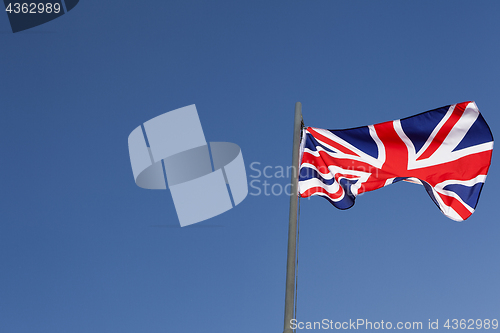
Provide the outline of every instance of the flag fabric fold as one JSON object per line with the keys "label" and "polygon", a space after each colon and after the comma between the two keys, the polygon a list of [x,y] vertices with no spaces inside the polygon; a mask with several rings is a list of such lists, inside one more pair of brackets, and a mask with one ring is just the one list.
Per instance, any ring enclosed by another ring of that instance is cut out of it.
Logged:
{"label": "flag fabric fold", "polygon": [[299,179],[299,194],[303,198],[315,195],[322,196],[339,209],[347,209],[353,205],[357,195],[401,181],[405,181],[423,185],[430,197],[444,214],[453,220],[460,221],[467,219],[474,211],[491,162],[493,143],[493,137],[489,128],[474,102],[465,102],[439,108],[406,118],[367,126],[341,130],[328,130],[310,127],[303,129],[301,148],[301,157]]}

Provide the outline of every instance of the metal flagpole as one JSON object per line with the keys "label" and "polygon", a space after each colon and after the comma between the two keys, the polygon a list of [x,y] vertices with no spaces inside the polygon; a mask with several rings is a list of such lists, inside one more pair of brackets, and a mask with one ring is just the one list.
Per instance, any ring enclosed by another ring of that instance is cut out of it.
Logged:
{"label": "metal flagpole", "polygon": [[299,155],[302,118],[302,104],[298,101],[295,105],[294,131],[293,138],[292,168],[291,183],[291,192],[290,199],[289,222],[288,243],[287,260],[286,283],[285,305],[284,326],[284,333],[293,333],[293,331],[290,327],[290,323],[294,316],[294,294],[295,290],[296,262],[296,249],[297,227],[297,215],[298,193],[298,181]]}

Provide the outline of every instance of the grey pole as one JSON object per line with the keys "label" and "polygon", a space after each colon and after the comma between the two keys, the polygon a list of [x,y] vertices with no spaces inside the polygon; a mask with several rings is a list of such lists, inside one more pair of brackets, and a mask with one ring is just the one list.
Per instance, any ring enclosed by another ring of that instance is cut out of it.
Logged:
{"label": "grey pole", "polygon": [[293,333],[293,331],[290,327],[290,323],[294,316],[294,304],[296,260],[297,218],[298,188],[299,155],[302,119],[302,104],[298,101],[295,105],[294,131],[293,138],[292,169],[291,182],[290,208],[289,213],[288,247],[287,258],[286,285],[285,304],[284,327],[283,333]]}

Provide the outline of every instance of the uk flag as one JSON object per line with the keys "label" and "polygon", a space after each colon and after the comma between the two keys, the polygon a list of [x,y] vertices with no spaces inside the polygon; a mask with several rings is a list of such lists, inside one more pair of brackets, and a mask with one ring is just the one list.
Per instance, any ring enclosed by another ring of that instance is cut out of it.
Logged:
{"label": "uk flag", "polygon": [[491,162],[493,143],[493,135],[474,102],[465,102],[439,108],[406,118],[363,127],[341,130],[328,130],[310,127],[303,129],[302,137],[299,182],[300,196],[304,198],[314,195],[323,196],[337,208],[346,209],[352,206],[357,195],[389,185],[399,181],[406,181],[423,185],[431,198],[445,215],[453,220],[460,221],[467,219],[474,211]]}

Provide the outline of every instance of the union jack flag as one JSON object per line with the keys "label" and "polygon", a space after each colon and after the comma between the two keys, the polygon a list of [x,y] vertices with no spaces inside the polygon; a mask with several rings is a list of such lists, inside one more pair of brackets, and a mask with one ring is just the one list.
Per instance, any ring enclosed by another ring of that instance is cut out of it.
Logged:
{"label": "union jack flag", "polygon": [[493,135],[474,102],[465,102],[439,108],[406,118],[363,127],[341,130],[328,130],[310,127],[304,129],[302,135],[299,186],[300,196],[304,198],[314,195],[322,196],[339,209],[350,208],[359,194],[377,189],[402,180],[423,185],[431,198],[446,216],[457,221],[465,220],[474,212],[490,165],[493,146]]}

